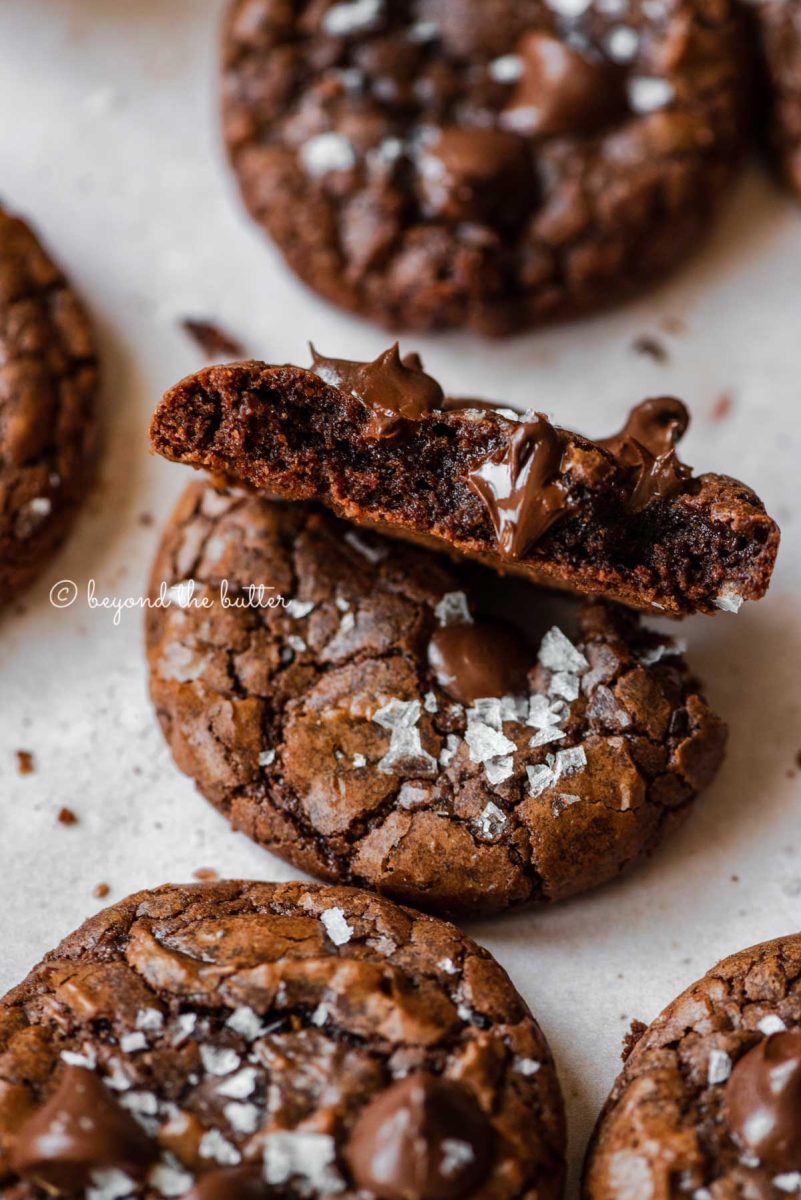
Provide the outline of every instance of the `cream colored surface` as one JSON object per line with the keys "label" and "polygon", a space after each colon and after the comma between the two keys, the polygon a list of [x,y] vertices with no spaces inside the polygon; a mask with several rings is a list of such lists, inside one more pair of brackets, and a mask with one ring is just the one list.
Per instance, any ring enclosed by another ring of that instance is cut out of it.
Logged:
{"label": "cream colored surface", "polygon": [[[148,457],[145,423],[162,390],[203,362],[176,322],[185,315],[210,316],[244,339],[250,353],[276,361],[307,362],[306,340],[335,355],[370,358],[387,344],[385,334],[322,305],[285,271],[277,255],[243,216],[219,149],[214,75],[219,4],[192,0],[0,0],[0,196],[35,222],[88,300],[99,327],[105,372],[106,445],[101,487],[68,546],[21,605],[0,622],[0,987],[11,986],[51,945],[102,904],[91,895],[96,882],[109,881],[112,899],[210,866],[227,876],[286,879],[294,872],[229,829],[171,764],[147,701],[140,614],[88,609],[84,589],[94,577],[98,596],[140,596],[161,522],[188,478],[183,470]],[[490,346],[458,336],[407,340],[450,391],[490,396],[520,408],[533,405],[592,435],[615,431],[629,405],[648,394],[671,392],[685,397],[695,414],[684,455],[696,468],[734,472],[758,490],[783,527],[784,544],[770,596],[736,615],[685,622],[693,663],[732,730],[727,765],[687,826],[654,860],[616,885],[553,911],[522,913],[470,929],[501,959],[544,1026],[558,1059],[568,1104],[574,1164],[617,1068],[621,1037],[633,1016],[647,1021],[717,958],[758,940],[801,929],[801,771],[801,664],[799,496],[801,433],[801,211],[754,167],[740,182],[711,240],[691,265],[641,301],[598,319]],[[671,356],[665,366],[632,352],[632,341],[643,333],[658,336]],[[63,578],[77,581],[82,597],[59,612],[47,601],[50,587]],[[36,774],[17,775],[15,750],[35,753]],[[66,803],[81,819],[72,829],[57,824],[55,813]],[[730,416],[713,419],[722,394],[732,396]],[[686,332],[666,333],[664,321],[679,318]]]}

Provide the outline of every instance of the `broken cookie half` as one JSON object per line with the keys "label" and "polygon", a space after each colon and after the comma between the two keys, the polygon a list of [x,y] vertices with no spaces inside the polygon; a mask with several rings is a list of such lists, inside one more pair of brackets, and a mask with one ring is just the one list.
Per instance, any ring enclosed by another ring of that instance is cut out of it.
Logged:
{"label": "broken cookie half", "polygon": [[184,380],[165,395],[150,426],[153,449],[172,460],[207,468],[286,500],[318,500],[355,524],[480,561],[500,571],[520,574],[535,583],[616,600],[636,609],[680,616],[695,612],[737,611],[743,601],[762,598],[768,587],[779,544],[779,530],[756,495],[739,481],[719,474],[696,475],[678,458],[676,446],[690,419],[682,402],[671,398],[648,399],[633,410],[619,435],[593,441],[557,426],[536,410],[520,414],[484,402],[448,398],[414,355],[401,356],[396,345],[368,364],[316,355],[311,369],[249,362],[209,368]]}

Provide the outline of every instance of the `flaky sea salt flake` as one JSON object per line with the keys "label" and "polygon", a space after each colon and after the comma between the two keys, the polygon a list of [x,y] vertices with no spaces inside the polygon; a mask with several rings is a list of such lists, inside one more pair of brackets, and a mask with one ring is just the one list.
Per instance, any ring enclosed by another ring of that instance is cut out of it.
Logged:
{"label": "flaky sea salt flake", "polygon": [[320,915],[320,919],[331,942],[337,946],[343,945],[349,942],[353,934],[353,930],[346,920],[343,910],[337,906],[323,911]]}
{"label": "flaky sea salt flake", "polygon": [[217,1129],[210,1129],[205,1132],[199,1142],[199,1153],[202,1158],[210,1159],[221,1165],[237,1165],[241,1160],[241,1155],[237,1148]]}
{"label": "flaky sea salt flake", "polygon": [[301,619],[308,615],[312,612],[315,607],[315,603],[311,601],[304,601],[294,598],[288,601],[285,606],[285,610],[292,619]]}
{"label": "flaky sea salt flake", "polygon": [[482,722],[469,720],[464,738],[469,748],[471,761],[475,763],[483,763],[489,760],[512,754],[516,751],[517,746],[501,732]]}
{"label": "flaky sea salt flake", "polygon": [[435,607],[434,612],[437,619],[442,626],[454,623],[461,623],[472,624],[473,620],[468,607],[466,594],[462,591],[445,593]]}
{"label": "flaky sea salt flake", "polygon": [[223,1106],[223,1114],[233,1130],[238,1133],[248,1135],[255,1132],[259,1124],[259,1110],[257,1106],[251,1103],[231,1102]]}
{"label": "flaky sea salt flake", "polygon": [[588,669],[589,663],[583,655],[557,626],[553,626],[544,636],[541,642],[538,655],[538,660],[542,666],[553,672],[567,672],[579,675]]}
{"label": "flaky sea salt flake", "polygon": [[781,1174],[774,1177],[772,1181],[774,1186],[779,1190],[788,1194],[796,1194],[801,1192],[801,1172],[794,1171]]}
{"label": "flaky sea salt flake", "polygon": [[86,1189],[85,1194],[86,1200],[121,1200],[121,1198],[136,1195],[138,1188],[137,1183],[117,1167],[95,1169],[91,1173],[91,1183]]}
{"label": "flaky sea salt flake", "polygon": [[263,1030],[261,1018],[255,1010],[247,1006],[242,1006],[235,1009],[225,1022],[226,1026],[244,1038],[248,1042],[256,1040],[261,1034]]}
{"label": "flaky sea salt flake", "polygon": [[767,1036],[786,1030],[786,1024],[778,1015],[770,1014],[761,1019],[757,1024],[757,1029],[762,1033]]}
{"label": "flaky sea salt flake", "polygon": [[735,590],[732,585],[726,585],[719,593],[714,602],[716,607],[723,612],[738,613],[744,601],[744,597]]}
{"label": "flaky sea salt flake", "polygon": [[730,1076],[732,1068],[732,1061],[728,1053],[714,1047],[710,1052],[708,1066],[708,1081],[709,1085],[715,1085],[724,1083]]}
{"label": "flaky sea salt flake", "polygon": [[338,1193],[344,1190],[345,1185],[335,1166],[335,1144],[331,1135],[300,1130],[272,1132],[265,1137],[263,1153],[264,1176],[267,1183],[274,1186],[280,1186],[294,1179],[305,1185],[309,1191],[316,1193]]}
{"label": "flaky sea salt flake", "polygon": [[494,802],[489,801],[475,823],[478,833],[488,839],[495,839],[502,833],[508,822],[507,816]]}
{"label": "flaky sea salt flake", "polygon": [[227,1077],[216,1088],[217,1093],[231,1099],[242,1100],[252,1095],[256,1086],[256,1070],[252,1067],[244,1067],[234,1074]]}
{"label": "flaky sea salt flake", "polygon": [[208,1074],[216,1076],[226,1076],[238,1069],[241,1064],[240,1056],[233,1049],[225,1047],[218,1048],[210,1045],[201,1044],[199,1048],[200,1056],[204,1069]]}
{"label": "flaky sea salt flake", "polygon": [[322,20],[322,29],[331,36],[346,36],[364,31],[374,24],[380,15],[383,7],[383,0],[344,0],[333,5],[325,13]]}
{"label": "flaky sea salt flake", "polygon": [[316,134],[300,146],[300,157],[309,175],[313,177],[319,177],[331,172],[350,169],[355,166],[357,160],[355,151],[350,141],[343,135],[333,131]]}
{"label": "flaky sea salt flake", "polygon": [[556,782],[553,770],[545,763],[542,764],[530,765],[526,767],[529,786],[529,792],[532,797],[536,798],[540,796]]}
{"label": "flaky sea salt flake", "polygon": [[493,787],[505,781],[513,775],[514,771],[514,760],[512,755],[508,755],[488,760],[484,764],[484,769],[487,780]]}

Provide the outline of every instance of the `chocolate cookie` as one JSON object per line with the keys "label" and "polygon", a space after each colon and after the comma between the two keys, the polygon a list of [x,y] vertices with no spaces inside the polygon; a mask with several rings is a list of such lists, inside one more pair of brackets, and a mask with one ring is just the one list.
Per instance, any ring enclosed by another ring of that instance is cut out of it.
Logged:
{"label": "chocolate cookie", "polygon": [[770,133],[781,170],[791,187],[801,195],[801,7],[796,0],[756,0],[750,7],[758,28],[769,85],[770,121]]}
{"label": "chocolate cookie", "polygon": [[[468,914],[496,912],[521,903],[554,901],[605,882],[652,849],[688,812],[696,793],[713,778],[722,757],[726,728],[709,710],[672,641],[641,629],[635,616],[598,604],[581,609],[575,643],[557,628],[540,625],[538,653],[518,629],[480,615],[448,567],[425,551],[365,536],[324,512],[197,484],[187,491],[165,533],[151,589],[178,601],[148,614],[148,646],[153,702],[177,763],[236,827],[292,863],[325,879],[363,885],[429,910]],[[525,587],[524,605],[535,618],[543,597]]]}
{"label": "chocolate cookie", "polygon": [[66,1193],[92,1200],[186,1196],[192,1200],[266,1200],[273,1195],[312,1198],[371,1194],[377,1200],[560,1199],[563,1185],[564,1125],[558,1082],[545,1038],[503,971],[488,953],[450,925],[352,889],[236,882],[162,888],[140,892],[98,914],[51,953],[0,1004],[0,1195],[16,1200]]}
{"label": "chocolate cookie", "polygon": [[635,1042],[601,1116],[587,1158],[584,1193],[586,1200],[636,1200],[644,1196],[662,1200],[776,1200],[801,1191],[801,934],[758,945],[725,959],[672,1003]]}
{"label": "chocolate cookie", "polygon": [[472,400],[448,400],[414,355],[401,359],[396,345],[369,365],[316,356],[312,370],[251,362],[207,369],[183,381],[165,395],[151,425],[152,446],[167,458],[210,468],[288,499],[318,499],[352,521],[478,559],[502,571],[520,573],[534,582],[618,600],[635,608],[670,613],[736,611],[744,599],[758,599],[766,592],[778,548],[780,532],[752,491],[729,476],[698,475],[678,459],[675,446],[690,420],[683,403],[670,398],[648,400],[633,410],[620,435],[595,442],[555,426],[533,409],[524,415]]}
{"label": "chocolate cookie", "polygon": [[311,0],[293,5],[274,0],[233,0],[224,36],[224,122],[228,149],[247,206],[304,281],[330,300],[395,328],[465,327],[497,335],[604,305],[664,273],[695,243],[728,185],[744,141],[746,101],[738,21],[732,0],[452,0]]}
{"label": "chocolate cookie", "polygon": [[90,482],[96,442],[95,406],[98,372],[92,335],[85,312],[60,270],[52,262],[27,224],[0,210],[0,604],[8,601],[31,581],[62,540]]}

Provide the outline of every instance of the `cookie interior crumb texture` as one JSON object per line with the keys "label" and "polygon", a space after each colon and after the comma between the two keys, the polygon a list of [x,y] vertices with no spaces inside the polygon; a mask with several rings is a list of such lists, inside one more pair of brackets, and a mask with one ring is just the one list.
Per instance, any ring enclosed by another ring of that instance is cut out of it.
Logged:
{"label": "cookie interior crumb texture", "polygon": [[628,5],[551,0],[344,0],[330,5],[269,0],[232,0],[225,29],[223,92],[225,138],[246,206],[274,239],[299,277],[331,301],[393,327],[428,328],[462,326],[497,335],[607,304],[667,272],[697,241],[729,185],[747,134],[748,90],[738,9],[730,0],[634,0]]}
{"label": "cookie interior crumb texture", "polygon": [[687,1196],[695,1200],[729,1197],[777,1198],[801,1190],[801,1000],[801,934],[756,946],[725,959],[676,999],[647,1029],[640,1029],[600,1118],[586,1159],[584,1200],[619,1200],[623,1196]]}
{"label": "cookie interior crumb texture", "polygon": [[97,440],[95,408],[98,373],[93,337],[85,311],[58,267],[54,265],[28,225],[0,209],[0,363],[2,367],[2,394],[0,398],[0,605],[6,603],[31,582],[61,542],[90,483]]}
{"label": "cookie interior crumb texture", "polygon": [[51,953],[0,1005],[0,1190],[18,1200],[50,1194],[76,1194],[92,1200],[189,1196],[196,1200],[283,1195],[307,1197],[354,1196],[368,1184],[376,1200],[450,1200],[479,1195],[489,1200],[560,1199],[563,1189],[565,1136],[561,1097],[550,1051],[536,1022],[494,959],[453,926],[356,890],[299,884],[214,883],[161,888],[136,894],[95,916]]}
{"label": "cookie interior crumb texture", "polygon": [[[428,909],[456,913],[496,912],[525,902],[557,900],[604,882],[653,849],[688,813],[695,795],[713,779],[723,755],[726,728],[707,706],[674,641],[641,628],[636,616],[616,607],[590,603],[579,610],[574,641],[558,628],[542,627],[532,643],[516,628],[483,618],[446,561],[423,550],[359,532],[324,511],[197,483],[187,491],[166,529],[153,572],[152,593],[193,583],[192,604],[155,609],[148,614],[147,636],[153,701],[176,762],[236,827],[291,862],[327,880],[365,885]],[[534,619],[545,603],[538,591],[522,584],[521,610]],[[255,606],[247,589],[260,586],[284,604]],[[222,605],[219,588],[225,579],[229,603]]]}
{"label": "cookie interior crumb texture", "polygon": [[678,615],[694,612],[737,611],[744,599],[759,599],[768,587],[779,544],[779,530],[754,492],[735,479],[715,474],[696,475],[678,459],[676,445],[690,418],[681,402],[668,398],[650,399],[634,409],[619,435],[594,442],[558,427],[534,410],[522,415],[475,401],[447,399],[414,354],[401,358],[395,346],[370,364],[315,357],[314,370],[252,362],[210,368],[184,380],[166,394],[151,424],[152,446],[167,458],[212,469],[286,499],[318,499],[351,521],[476,559],[542,584],[618,600],[635,608]]}

